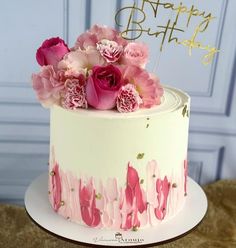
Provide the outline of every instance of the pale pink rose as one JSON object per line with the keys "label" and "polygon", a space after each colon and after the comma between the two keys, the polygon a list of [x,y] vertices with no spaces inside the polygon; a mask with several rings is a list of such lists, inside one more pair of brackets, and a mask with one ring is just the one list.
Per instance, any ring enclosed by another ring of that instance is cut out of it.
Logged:
{"label": "pale pink rose", "polygon": [[98,65],[104,65],[105,61],[100,55],[96,48],[90,47],[89,47],[85,50],[79,50],[72,51],[67,54],[62,61],[59,62],[58,67],[60,69],[62,69],[68,71],[67,73],[72,74],[82,74],[86,75],[89,70],[92,69],[93,66]]}
{"label": "pale pink rose", "polygon": [[120,33],[114,29],[104,26],[94,25],[92,28],[78,37],[75,45],[74,49],[79,49],[77,48],[84,49],[85,49],[90,46],[96,47],[96,44],[103,39],[111,40],[115,42],[119,45],[124,47],[125,46],[128,44],[127,40],[121,37]]}
{"label": "pale pink rose", "polygon": [[139,110],[139,106],[142,102],[142,100],[140,97],[133,84],[128,84],[126,85],[121,87],[117,99],[117,108],[119,112],[132,112],[137,110],[138,108]]}
{"label": "pale pink rose", "polygon": [[124,52],[122,58],[122,63],[129,65],[134,65],[139,66],[143,68],[145,67],[148,61],[148,48],[144,43],[130,42],[132,43],[128,43],[126,47],[124,48]]}
{"label": "pale pink rose", "polygon": [[149,108],[155,105],[159,105],[161,102],[161,97],[163,94],[163,89],[158,78],[155,76],[150,74],[145,70],[139,67],[132,65],[123,68],[123,78],[125,79],[125,83],[130,83],[135,85],[135,87],[139,94],[141,98],[143,103],[139,107]]}
{"label": "pale pink rose", "polygon": [[86,87],[87,100],[89,104],[90,105],[97,109],[103,110],[110,109],[114,108],[116,104],[116,100],[119,90],[121,87],[123,82],[121,73],[118,67],[111,65],[110,65],[102,67],[100,66],[95,66],[92,71],[91,75],[89,77],[87,82]]}
{"label": "pale pink rose", "polygon": [[69,48],[68,47],[63,40],[58,37],[54,38],[52,38],[44,41],[41,46],[37,51],[36,56],[37,61],[41,66],[46,65],[57,65],[58,62],[62,59],[65,54],[69,52]]}
{"label": "pale pink rose", "polygon": [[100,53],[103,58],[109,63],[116,62],[120,57],[123,51],[123,47],[118,45],[115,41],[112,41],[104,39],[97,43],[97,49]]}
{"label": "pale pink rose", "polygon": [[65,93],[62,102],[62,106],[67,109],[71,109],[74,110],[80,108],[87,108],[88,106],[86,98],[85,87],[85,79],[83,75],[79,75],[81,76],[77,79],[67,79],[65,83]]}
{"label": "pale pink rose", "polygon": [[33,74],[32,77],[32,82],[33,88],[36,92],[38,100],[41,102],[44,107],[49,107],[53,104],[59,102],[60,98],[60,94],[64,87],[64,82],[60,81],[59,80],[58,76],[54,69],[52,65],[46,65],[48,66],[43,66],[41,67],[41,71],[37,74]]}

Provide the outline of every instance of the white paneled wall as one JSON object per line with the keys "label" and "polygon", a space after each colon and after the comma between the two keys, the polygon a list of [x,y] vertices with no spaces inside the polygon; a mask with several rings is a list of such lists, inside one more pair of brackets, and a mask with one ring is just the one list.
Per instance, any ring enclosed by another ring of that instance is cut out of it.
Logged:
{"label": "white paneled wall", "polygon": [[[39,0],[11,0],[1,2],[0,15],[0,162],[0,201],[17,202],[22,202],[24,191],[31,180],[47,169],[49,141],[49,111],[42,108],[36,100],[30,84],[30,79],[32,72],[37,72],[39,68],[35,60],[35,51],[46,38],[57,36],[62,37],[72,47],[78,35],[95,23],[103,24],[115,27],[114,16],[116,9],[126,5],[133,4],[133,0]],[[190,131],[189,157],[190,161],[190,175],[202,184],[221,178],[236,177],[236,97],[235,82],[236,62],[235,58],[236,44],[236,17],[235,13],[236,5],[236,0],[210,0],[206,1],[194,0],[181,0],[187,5],[195,4],[201,9],[213,12],[217,18],[211,24],[207,33],[202,36],[202,42],[216,46],[221,50],[210,66],[203,66],[200,62],[202,52],[194,51],[193,56],[189,58],[186,48],[171,45],[165,46],[163,53],[159,52],[157,39],[143,35],[141,39],[149,44],[151,57],[149,66],[149,70],[154,70],[159,75],[163,82],[188,91],[192,97],[192,109]],[[169,18],[166,12],[160,12],[160,17]],[[180,3],[178,0],[169,0],[168,2]],[[141,4],[141,0],[136,0],[136,4]],[[121,22],[125,23],[121,16]]]}

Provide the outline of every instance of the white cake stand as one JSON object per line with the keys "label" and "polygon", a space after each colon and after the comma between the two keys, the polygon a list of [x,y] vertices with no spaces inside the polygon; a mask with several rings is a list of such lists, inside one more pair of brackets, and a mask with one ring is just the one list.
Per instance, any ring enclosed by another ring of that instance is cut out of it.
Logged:
{"label": "white cake stand", "polygon": [[164,222],[159,226],[153,228],[140,229],[136,232],[132,231],[125,231],[103,230],[86,227],[71,222],[58,215],[52,208],[49,202],[48,195],[48,190],[47,186],[48,176],[47,174],[42,174],[31,183],[25,194],[25,206],[28,213],[34,221],[49,232],[70,240],[92,245],[107,246],[135,246],[156,244],[170,241],[184,235],[198,225],[203,218],[207,210],[207,199],[205,193],[199,185],[190,178],[188,178],[188,195],[186,199],[186,202],[182,210],[174,217],[171,220]]}

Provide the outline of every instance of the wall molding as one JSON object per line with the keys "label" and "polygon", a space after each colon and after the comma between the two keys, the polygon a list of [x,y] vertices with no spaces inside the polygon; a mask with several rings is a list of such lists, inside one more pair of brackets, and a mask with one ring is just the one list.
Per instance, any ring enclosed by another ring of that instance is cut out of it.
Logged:
{"label": "wall molding", "polygon": [[85,20],[86,18],[85,22],[85,26],[84,29],[87,30],[91,27],[91,12],[92,4],[92,0],[84,0],[86,1],[86,5],[85,9],[86,13]]}
{"label": "wall molding", "polygon": [[69,0],[63,0],[63,38],[66,44],[68,44],[69,38]]}
{"label": "wall molding", "polygon": [[[207,92],[201,93],[203,92],[192,91],[188,91],[188,92],[191,96],[202,97],[207,97],[209,98],[213,96],[213,91],[215,83],[215,77],[217,69],[219,57],[219,53],[218,52],[215,56],[213,63],[211,67],[210,78]],[[227,12],[228,2],[228,0],[223,0],[221,7],[220,15],[219,20],[219,25],[217,31],[215,45],[220,51],[221,47],[222,35],[224,27],[225,20]]]}
{"label": "wall molding", "polygon": [[[198,145],[189,144],[188,152],[189,150],[189,152],[198,153],[198,152],[211,154],[212,153],[216,153],[217,160],[216,162],[216,166],[213,180],[215,181],[221,179],[223,163],[225,151],[225,146],[221,145],[216,146],[214,145],[204,145],[196,144]],[[202,165],[202,170],[204,173],[204,168],[208,167],[207,166],[202,160],[203,167]],[[191,162],[191,157],[190,160]],[[208,166],[210,166],[209,164]]]}

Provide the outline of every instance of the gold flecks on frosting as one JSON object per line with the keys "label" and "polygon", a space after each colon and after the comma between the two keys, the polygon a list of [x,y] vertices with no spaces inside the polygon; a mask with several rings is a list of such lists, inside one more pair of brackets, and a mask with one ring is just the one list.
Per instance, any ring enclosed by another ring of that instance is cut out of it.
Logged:
{"label": "gold flecks on frosting", "polygon": [[185,193],[184,196],[187,196],[187,193]]}
{"label": "gold flecks on frosting", "polygon": [[147,116],[147,120],[150,120],[149,116],[148,118]]}
{"label": "gold flecks on frosting", "polygon": [[102,197],[101,193],[99,193],[95,195],[96,199],[100,200]]}
{"label": "gold flecks on frosting", "polygon": [[173,188],[177,188],[177,184],[175,183],[173,183],[172,186]]}
{"label": "gold flecks on frosting", "polygon": [[50,190],[49,192],[48,190],[48,194],[51,194]]}
{"label": "gold flecks on frosting", "polygon": [[64,201],[60,201],[60,206],[64,206],[65,204],[65,202]]}
{"label": "gold flecks on frosting", "polygon": [[157,176],[154,174],[151,176],[154,178]]}
{"label": "gold flecks on frosting", "polygon": [[71,192],[74,192],[74,188],[71,188]]}
{"label": "gold flecks on frosting", "polygon": [[54,170],[53,172],[52,170],[50,173],[51,176],[54,176],[55,174]]}
{"label": "gold flecks on frosting", "polygon": [[137,226],[133,226],[132,231],[138,231],[138,227]]}
{"label": "gold flecks on frosting", "polygon": [[147,124],[146,127],[147,129],[149,126],[149,124]]}
{"label": "gold flecks on frosting", "polygon": [[141,179],[140,182],[140,184],[143,184],[144,183],[144,179]]}
{"label": "gold flecks on frosting", "polygon": [[140,153],[137,155],[137,159],[143,159],[144,155],[144,153]]}
{"label": "gold flecks on frosting", "polygon": [[182,111],[183,118],[184,117],[186,117],[184,116],[189,117],[189,110],[187,109],[187,105],[185,105]]}

